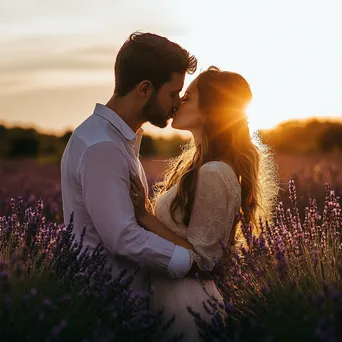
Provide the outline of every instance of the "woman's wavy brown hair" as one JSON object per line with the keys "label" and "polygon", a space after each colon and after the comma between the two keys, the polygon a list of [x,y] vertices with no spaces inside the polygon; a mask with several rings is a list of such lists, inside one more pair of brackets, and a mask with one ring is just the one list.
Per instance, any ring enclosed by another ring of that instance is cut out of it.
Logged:
{"label": "woman's wavy brown hair", "polygon": [[[197,77],[197,86],[199,94],[198,107],[206,119],[203,138],[197,147],[193,139],[186,145],[180,156],[170,161],[163,180],[156,189],[154,200],[161,194],[177,184],[177,194],[172,203],[170,210],[172,218],[175,222],[175,210],[180,207],[182,211],[182,222],[188,226],[190,219],[195,196],[196,184],[199,170],[202,165],[210,161],[223,161],[229,164],[234,170],[241,185],[241,208],[245,220],[257,226],[260,215],[267,219],[271,214],[278,192],[278,180],[276,167],[266,145],[263,145],[257,137],[251,138],[247,120],[246,109],[252,98],[252,94],[248,82],[240,75],[233,72],[221,71],[216,67],[212,66]],[[233,230],[233,237],[235,237],[236,223]]]}

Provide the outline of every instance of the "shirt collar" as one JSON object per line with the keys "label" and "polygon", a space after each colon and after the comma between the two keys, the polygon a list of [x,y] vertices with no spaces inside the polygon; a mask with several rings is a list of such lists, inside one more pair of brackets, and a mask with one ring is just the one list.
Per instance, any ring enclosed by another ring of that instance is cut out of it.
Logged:
{"label": "shirt collar", "polygon": [[141,144],[142,137],[144,132],[143,128],[139,128],[137,132],[136,133],[136,139],[134,141],[134,147],[135,153],[138,157],[139,153]]}
{"label": "shirt collar", "polygon": [[97,103],[94,110],[94,114],[98,115],[102,117],[111,123],[126,139],[130,141],[135,140],[136,136],[142,134],[144,129],[140,128],[137,132],[137,134],[136,134],[118,114],[106,106],[101,104]]}

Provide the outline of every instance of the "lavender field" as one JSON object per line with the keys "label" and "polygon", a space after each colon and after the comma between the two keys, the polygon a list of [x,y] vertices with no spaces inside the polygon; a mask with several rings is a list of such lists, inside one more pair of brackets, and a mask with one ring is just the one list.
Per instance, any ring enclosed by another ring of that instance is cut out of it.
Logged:
{"label": "lavender field", "polygon": [[[27,205],[34,205],[37,198],[42,197],[48,218],[52,218],[58,222],[62,222],[62,214],[60,182],[60,171],[59,164],[44,161],[26,160],[6,161],[2,160],[0,164],[0,215],[4,215],[10,207],[10,199],[22,196]],[[288,197],[287,184],[289,179],[294,179],[299,193],[299,200],[302,205],[308,204],[309,198],[314,196],[321,204],[324,197],[324,183],[327,182],[339,195],[342,191],[342,155],[325,156],[320,154],[304,156],[289,154],[277,154],[275,159],[279,169],[281,184],[280,200],[288,204]],[[155,180],[160,180],[160,176],[164,170],[167,160],[155,158],[143,158],[142,162],[145,169],[148,180],[151,186]]]}
{"label": "lavender field", "polygon": [[[281,179],[281,191],[275,219],[271,222],[260,221],[260,231],[256,236],[248,225],[242,225],[243,243],[237,246],[232,255],[227,249],[219,272],[213,276],[226,300],[222,307],[213,301],[208,301],[207,306],[212,315],[212,323],[206,323],[193,311],[194,318],[200,329],[203,341],[314,341],[342,341],[342,289],[341,228],[342,156],[325,156],[321,155],[301,156],[283,154],[275,156]],[[167,327],[162,313],[154,313],[147,310],[146,305],[148,295],[133,296],[129,288],[132,275],[123,275],[111,281],[101,246],[92,256],[82,251],[82,242],[73,241],[72,224],[66,227],[62,224],[63,220],[58,163],[39,162],[31,160],[1,161],[0,171],[0,341],[163,341]],[[143,162],[150,184],[162,173],[166,161],[145,158]],[[182,341],[181,336],[175,336],[172,341]]]}

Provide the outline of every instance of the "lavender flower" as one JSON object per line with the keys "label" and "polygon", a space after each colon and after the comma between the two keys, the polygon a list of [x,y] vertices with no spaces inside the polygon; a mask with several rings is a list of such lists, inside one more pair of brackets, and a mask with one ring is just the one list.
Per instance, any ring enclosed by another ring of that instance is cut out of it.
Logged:
{"label": "lavender flower", "polygon": [[156,313],[147,310],[150,294],[136,294],[130,288],[133,279],[140,267],[130,275],[124,269],[117,278],[113,279],[110,266],[107,261],[107,255],[100,244],[90,255],[87,248],[83,248],[84,231],[79,241],[75,241],[72,216],[68,226],[50,223],[44,215],[44,203],[39,198],[35,208],[24,209],[23,201],[19,199],[17,207],[15,200],[10,201],[12,215],[0,217],[0,309],[2,316],[0,327],[0,339],[4,341],[27,341],[35,340],[56,341],[67,340],[80,341],[84,340],[97,341],[99,337],[115,341],[139,341],[143,340],[160,341],[163,335],[162,312]]}

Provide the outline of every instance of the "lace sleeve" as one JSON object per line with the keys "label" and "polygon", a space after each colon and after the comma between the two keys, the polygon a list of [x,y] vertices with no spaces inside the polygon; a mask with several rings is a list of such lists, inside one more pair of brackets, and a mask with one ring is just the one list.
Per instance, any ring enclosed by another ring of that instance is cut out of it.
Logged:
{"label": "lace sleeve", "polygon": [[215,261],[221,258],[223,253],[220,241],[228,242],[235,217],[239,209],[241,202],[241,188],[233,169],[227,164],[223,162],[209,162],[202,166],[199,172],[194,203],[187,234],[188,241],[192,244],[197,253],[190,251],[192,259],[196,262],[201,270],[206,270],[211,271],[214,267]]}

